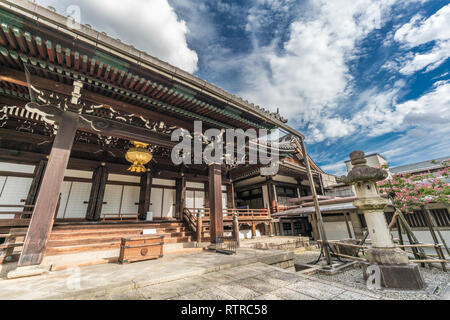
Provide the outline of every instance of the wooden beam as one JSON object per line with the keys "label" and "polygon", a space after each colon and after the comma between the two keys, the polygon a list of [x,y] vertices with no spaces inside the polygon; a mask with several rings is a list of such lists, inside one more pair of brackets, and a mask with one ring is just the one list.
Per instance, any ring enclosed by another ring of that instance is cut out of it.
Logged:
{"label": "wooden beam", "polygon": [[222,191],[222,183],[221,166],[218,164],[213,164],[209,166],[209,196],[210,218],[210,237],[211,243],[215,244],[217,237],[223,237],[223,226]]}
{"label": "wooden beam", "polygon": [[[103,95],[85,90],[82,90],[82,99],[96,104],[100,104],[112,107],[117,110],[142,116],[154,120],[162,121],[171,126],[181,127],[193,131],[193,122],[183,121],[176,117],[152,111],[145,108],[114,99]],[[65,84],[30,74],[30,80],[32,84],[42,89],[65,95],[70,96],[73,90],[73,86]],[[21,71],[2,67],[0,70],[0,80],[22,86],[28,87],[25,73]]]}
{"label": "wooden beam", "polygon": [[53,226],[54,216],[57,206],[65,171],[69,160],[71,148],[73,143],[77,127],[78,115],[67,112],[63,112],[58,131],[56,136],[42,182],[42,186],[39,192],[36,203],[24,243],[18,266],[36,265],[41,263],[44,255],[49,237]]}

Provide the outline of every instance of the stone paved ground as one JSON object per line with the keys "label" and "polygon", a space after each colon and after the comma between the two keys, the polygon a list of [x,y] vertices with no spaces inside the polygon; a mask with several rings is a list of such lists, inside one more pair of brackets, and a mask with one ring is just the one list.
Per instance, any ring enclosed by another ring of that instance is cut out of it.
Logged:
{"label": "stone paved ground", "polygon": [[179,280],[167,282],[136,289],[131,289],[120,292],[111,293],[101,296],[91,297],[95,299],[115,299],[119,300],[128,299],[175,300],[295,300],[369,300],[383,299],[379,295],[303,275],[290,271],[261,263],[256,263],[215,272]]}

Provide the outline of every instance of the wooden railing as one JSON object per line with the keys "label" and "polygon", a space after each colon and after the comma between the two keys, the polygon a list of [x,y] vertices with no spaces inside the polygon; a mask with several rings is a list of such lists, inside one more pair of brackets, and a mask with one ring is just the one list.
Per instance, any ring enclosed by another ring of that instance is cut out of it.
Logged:
{"label": "wooden railing", "polygon": [[[0,263],[12,261],[16,261],[20,255],[20,253],[27,230],[26,228],[12,228],[22,226],[27,227],[31,219],[22,218],[24,214],[31,218],[33,206],[35,205],[20,205],[12,204],[14,205],[1,204],[0,209]],[[21,211],[10,211],[17,208],[21,208]],[[11,215],[11,218],[5,218],[4,215]],[[31,211],[24,211],[29,210]]]}
{"label": "wooden railing", "polygon": [[113,221],[118,221],[129,220],[138,221],[139,219],[139,214],[137,213],[112,213],[108,214],[102,214],[102,221],[108,221],[106,220]]}
{"label": "wooden railing", "polygon": [[[359,257],[359,253],[360,249],[363,253],[370,247],[366,245],[362,245],[346,243],[341,242],[338,240],[329,240],[328,243],[335,246],[337,252],[331,252],[331,254],[340,257],[352,260],[361,261],[367,261],[367,259]],[[446,266],[448,262],[446,259],[432,259],[425,257],[422,259],[410,259],[409,261],[413,263],[417,263],[422,264],[426,263],[431,265],[433,263],[440,263],[444,271],[448,271],[447,270]],[[420,243],[416,244],[401,245],[397,244],[395,246],[404,250],[407,248],[415,248],[419,247],[426,248],[434,248],[437,252],[442,246],[442,244],[427,244]],[[355,255],[350,255],[344,254],[340,252],[340,247],[349,248],[355,249]],[[317,243],[322,243],[322,240],[318,240]],[[370,241],[368,238],[366,241]]]}
{"label": "wooden railing", "polygon": [[[183,219],[187,224],[189,228],[196,236],[197,242],[202,242],[206,237],[209,232],[210,220],[210,208],[184,208],[183,213]],[[230,209],[222,209],[223,217],[223,222],[227,224],[232,224],[234,214],[236,213],[238,217],[238,223],[251,223],[252,227],[252,233],[254,236],[256,232],[255,227],[257,223],[266,222],[270,222],[271,220],[270,211],[266,209],[239,209],[234,208]]]}
{"label": "wooden railing", "polygon": [[286,211],[292,209],[300,208],[301,207],[300,205],[288,206],[282,206],[277,204],[274,208],[273,206],[273,212],[281,212]]}

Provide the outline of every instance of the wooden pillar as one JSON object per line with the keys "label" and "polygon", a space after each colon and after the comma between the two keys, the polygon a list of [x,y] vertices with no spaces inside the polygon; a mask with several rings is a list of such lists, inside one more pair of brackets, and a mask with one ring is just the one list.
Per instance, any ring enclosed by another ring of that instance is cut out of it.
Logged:
{"label": "wooden pillar", "polygon": [[184,211],[186,195],[186,180],[183,174],[181,177],[176,180],[176,217],[178,218],[182,218],[183,211]]}
{"label": "wooden pillar", "polygon": [[272,178],[271,177],[267,177],[266,179],[267,183],[268,192],[270,207],[270,213],[274,213],[276,211],[275,209],[277,206],[277,201],[275,193],[274,186],[272,182]]}
{"label": "wooden pillar", "polygon": [[36,265],[41,263],[45,253],[46,247],[53,225],[55,212],[57,205],[60,192],[74,139],[76,132],[78,121],[78,115],[70,112],[64,112],[59,122],[59,128],[53,144],[48,163],[42,181],[42,183],[24,243],[18,266]]}
{"label": "wooden pillar", "polygon": [[213,164],[209,166],[209,194],[210,220],[210,237],[211,243],[216,243],[216,239],[223,236],[223,220],[222,197],[222,192],[221,188],[222,184],[221,170],[221,166],[218,164]]}
{"label": "wooden pillar", "polygon": [[97,167],[94,171],[92,181],[92,186],[86,215],[86,219],[90,221],[98,221],[101,217],[101,212],[106,184],[107,183],[108,171],[106,167],[102,164],[101,166]]}
{"label": "wooden pillar", "polygon": [[228,209],[232,209],[235,208],[234,199],[234,189],[233,184],[229,184],[228,186],[227,184],[227,207]]}
{"label": "wooden pillar", "polygon": [[294,226],[294,220],[292,220],[290,221],[291,227],[291,235],[294,236],[295,236],[295,232],[294,229],[295,231]]}
{"label": "wooden pillar", "polygon": [[204,196],[204,208],[208,208],[210,207],[209,194],[209,182],[207,182],[209,181],[205,182],[205,187],[204,191],[205,189]]}
{"label": "wooden pillar", "polygon": [[349,236],[350,240],[351,239],[353,238],[350,225],[348,215],[347,217],[347,212],[342,213],[344,214],[344,216],[346,224],[347,229]]}
{"label": "wooden pillar", "polygon": [[269,235],[270,237],[274,236],[273,225],[273,224],[271,221],[269,224]]}
{"label": "wooden pillar", "polygon": [[252,238],[255,238],[256,236],[256,226],[255,222],[252,222]]}
{"label": "wooden pillar", "polygon": [[197,222],[196,231],[197,243],[201,243],[202,242],[203,234],[203,220],[202,215],[199,211],[197,214]]}
{"label": "wooden pillar", "polygon": [[152,176],[150,171],[147,171],[141,175],[140,180],[139,206],[138,211],[140,220],[146,220],[147,218],[147,213],[150,209],[151,189],[152,180]]}
{"label": "wooden pillar", "polygon": [[[36,166],[33,174],[33,178],[25,203],[25,205],[34,205],[36,202],[40,186],[41,186],[42,181],[47,163],[47,161],[45,160],[40,160],[38,164]],[[29,212],[30,215],[32,211],[32,209],[28,208],[24,208],[24,212]]]}

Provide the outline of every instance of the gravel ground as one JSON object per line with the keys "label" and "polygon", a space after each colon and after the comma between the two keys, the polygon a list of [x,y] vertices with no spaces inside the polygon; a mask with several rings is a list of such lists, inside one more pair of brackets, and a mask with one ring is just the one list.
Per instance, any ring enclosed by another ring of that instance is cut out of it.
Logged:
{"label": "gravel ground", "polygon": [[[421,273],[427,285],[426,289],[419,291],[412,291],[385,289],[372,289],[373,293],[381,295],[388,299],[415,300],[439,300],[444,289],[448,286],[450,286],[450,273],[446,273],[435,268],[431,269],[425,268],[420,268]],[[369,290],[367,287],[360,268],[355,268],[333,275],[328,275],[316,273],[310,276],[343,284],[362,290]],[[296,254],[294,259],[295,263],[310,263],[318,258],[320,252],[317,250],[312,251],[307,251]]]}

